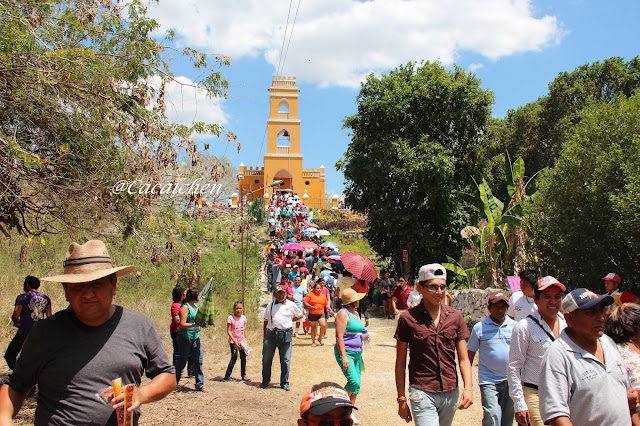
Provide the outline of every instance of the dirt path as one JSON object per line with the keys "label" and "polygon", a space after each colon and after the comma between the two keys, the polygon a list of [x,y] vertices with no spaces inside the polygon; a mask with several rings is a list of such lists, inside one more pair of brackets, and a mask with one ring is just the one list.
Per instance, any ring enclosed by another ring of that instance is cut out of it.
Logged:
{"label": "dirt path", "polygon": [[[294,424],[299,414],[299,406],[302,395],[313,384],[328,380],[342,384],[347,383],[334,357],[333,348],[335,335],[332,319],[329,326],[327,346],[311,347],[309,335],[294,339],[290,377],[291,391],[287,392],[277,386],[280,370],[276,355],[272,371],[272,388],[259,389],[261,373],[261,354],[260,335],[249,336],[255,350],[248,358],[248,376],[254,380],[250,383],[221,381],[229,358],[227,353],[213,354],[213,347],[221,347],[220,343],[203,341],[203,347],[212,349],[204,352],[205,386],[210,392],[204,393],[190,391],[174,392],[162,401],[144,406],[140,425],[279,425]],[[362,375],[362,388],[357,401],[359,410],[357,415],[364,425],[406,425],[397,415],[394,369],[395,356],[394,321],[373,317],[369,328],[372,339],[372,348],[364,354],[366,368]],[[479,389],[477,385],[477,366],[474,366],[474,403],[469,409],[456,412],[454,425],[480,424],[482,416]],[[32,424],[34,400],[27,401],[16,422],[22,425]],[[193,379],[183,378],[180,384],[193,389]],[[239,377],[239,361],[234,371],[234,377]]]}
{"label": "dirt path", "polygon": [[[186,424],[192,425],[275,425],[294,424],[299,415],[299,406],[302,395],[311,385],[326,380],[344,384],[346,380],[336,362],[333,350],[335,335],[332,319],[329,325],[327,346],[312,347],[309,335],[294,339],[290,377],[291,391],[287,392],[277,387],[280,371],[277,356],[274,360],[272,372],[272,387],[264,390],[258,387],[261,375],[261,345],[254,344],[255,352],[248,357],[248,374],[253,380],[252,384],[221,382],[229,356],[212,356],[205,353],[205,369],[206,385],[210,391],[206,394],[191,392],[175,392],[162,401],[145,407],[141,424],[148,425]],[[372,318],[369,329],[372,339],[372,349],[364,353],[365,371],[362,375],[362,388],[357,401],[359,410],[357,415],[364,425],[406,425],[397,415],[394,369],[395,356],[394,321]],[[461,410],[456,414],[454,425],[480,424],[482,416],[479,390],[476,384],[474,388],[474,405],[467,410]],[[180,383],[192,388],[194,379],[182,379]],[[239,365],[235,366],[234,377],[239,377]],[[472,369],[477,381],[477,366]],[[250,340],[257,342],[261,336],[255,336]]]}

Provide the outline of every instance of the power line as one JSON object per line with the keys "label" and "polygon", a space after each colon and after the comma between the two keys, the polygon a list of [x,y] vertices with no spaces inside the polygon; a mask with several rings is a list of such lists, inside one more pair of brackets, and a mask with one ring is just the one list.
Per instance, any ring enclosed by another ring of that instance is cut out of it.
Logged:
{"label": "power line", "polygon": [[301,0],[299,0],[298,3],[295,16],[294,15],[294,20],[292,25],[292,29],[289,37],[289,41],[287,44],[287,49],[286,49],[284,58],[282,62],[282,65],[281,72],[283,71],[290,44],[292,38],[293,30],[294,30],[298,12],[300,6]]}
{"label": "power line", "polygon": [[285,28],[281,50],[279,57],[278,67],[277,67],[276,71],[276,76],[279,76],[280,65],[282,61],[284,48],[286,40],[286,38],[288,30],[288,24],[293,0],[290,0],[290,4],[286,23]]}

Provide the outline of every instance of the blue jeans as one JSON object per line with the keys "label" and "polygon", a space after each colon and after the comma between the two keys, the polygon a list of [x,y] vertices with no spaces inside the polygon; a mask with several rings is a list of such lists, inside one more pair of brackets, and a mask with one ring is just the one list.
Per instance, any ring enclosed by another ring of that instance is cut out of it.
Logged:
{"label": "blue jeans", "polygon": [[455,412],[457,408],[459,392],[457,388],[449,392],[437,393],[431,393],[420,390],[410,386],[409,391],[413,418],[417,426],[431,426],[439,424],[441,426],[449,426],[452,424]]}
{"label": "blue jeans", "polygon": [[179,383],[183,371],[189,359],[192,362],[194,367],[196,379],[195,384],[195,389],[202,389],[204,382],[204,377],[202,368],[203,360],[203,356],[200,339],[190,339],[186,336],[178,332],[178,352],[176,355],[176,383]]}
{"label": "blue jeans", "polygon": [[262,384],[269,384],[271,379],[271,370],[276,348],[278,349],[281,369],[280,386],[288,385],[292,347],[292,341],[290,340],[287,342],[277,338],[276,333],[270,330],[267,330],[263,341],[262,378]]}
{"label": "blue jeans", "polygon": [[512,426],[514,421],[514,406],[513,401],[509,395],[509,389],[507,380],[494,384],[480,384],[482,406],[484,414],[482,424],[484,426]]}

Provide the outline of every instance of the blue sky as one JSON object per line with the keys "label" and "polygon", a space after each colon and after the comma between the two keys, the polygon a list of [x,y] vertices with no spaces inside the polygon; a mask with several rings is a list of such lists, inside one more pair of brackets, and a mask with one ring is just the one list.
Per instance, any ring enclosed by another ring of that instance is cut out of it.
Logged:
{"label": "blue sky", "polygon": [[[583,64],[619,55],[627,60],[640,54],[637,31],[637,18],[640,14],[640,2],[629,0],[604,2],[597,0],[375,0],[363,2],[348,0],[160,0],[160,4],[151,6],[150,11],[164,29],[175,29],[177,47],[188,45],[212,54],[231,55],[232,65],[221,70],[231,84],[227,100],[208,100],[184,88],[171,90],[168,113],[177,121],[205,120],[219,123],[236,134],[242,145],[240,153],[223,141],[212,143],[209,153],[229,159],[233,165],[261,166],[266,146],[265,132],[268,113],[268,88],[282,58],[280,54],[286,29],[288,49],[281,75],[297,76],[300,93],[299,101],[304,167],[318,167],[323,163],[327,171],[326,191],[340,193],[344,187],[343,176],[334,166],[344,153],[350,140],[347,131],[342,129],[342,120],[355,112],[359,84],[371,72],[379,75],[411,60],[438,60],[448,67],[454,63],[474,72],[482,81],[482,87],[494,91],[493,115],[499,117],[547,93],[547,86],[561,71],[570,71]],[[196,74],[177,63],[173,70],[186,83],[196,78]]]}

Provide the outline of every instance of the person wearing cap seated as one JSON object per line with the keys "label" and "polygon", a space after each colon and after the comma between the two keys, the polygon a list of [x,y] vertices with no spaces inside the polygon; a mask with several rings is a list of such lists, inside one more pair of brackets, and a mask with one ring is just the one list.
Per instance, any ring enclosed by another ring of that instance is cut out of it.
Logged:
{"label": "person wearing cap seated", "polygon": [[293,326],[293,322],[300,320],[303,316],[303,312],[294,302],[287,299],[287,294],[285,289],[282,285],[277,285],[274,292],[275,299],[267,305],[264,314],[262,368],[262,379],[261,388],[268,388],[271,378],[271,370],[276,348],[278,349],[281,369],[280,386],[284,390],[289,391],[289,376],[292,348]]}
{"label": "person wearing cap seated", "polygon": [[345,426],[349,426],[353,424],[352,415],[352,410],[357,409],[354,404],[350,400],[346,390],[338,384],[331,382],[323,382],[312,386],[303,396],[300,407],[300,419],[296,422],[300,426],[315,426],[320,425]]}
{"label": "person wearing cap seated", "polygon": [[507,367],[509,360],[509,350],[512,332],[516,322],[507,316],[509,298],[503,291],[490,295],[488,303],[489,317],[475,324],[468,342],[468,351],[471,364],[477,351],[479,351],[478,373],[483,411],[482,426],[512,426],[514,419],[514,409],[513,402],[510,397],[507,379]]}
{"label": "person wearing cap seated", "polygon": [[[420,267],[417,288],[423,295],[422,303],[400,315],[394,337],[397,341],[395,375],[399,416],[407,422],[412,421],[412,412],[416,425],[451,425],[454,417],[457,402],[457,409],[466,409],[473,403],[471,366],[468,356],[466,340],[470,334],[463,316],[459,311],[444,304],[445,292],[447,285],[445,268],[439,264],[431,264]],[[409,396],[411,403],[410,410],[407,401],[405,385],[407,350],[410,354],[409,367]],[[456,364],[456,355],[464,386],[461,396],[459,391]]]}
{"label": "person wearing cap seated", "polygon": [[519,424],[526,425],[542,426],[543,422],[539,410],[538,388],[544,357],[548,348],[566,327],[566,322],[559,312],[562,300],[562,292],[566,290],[565,286],[552,276],[544,276],[534,286],[534,299],[539,311],[531,314],[516,324],[513,331],[509,351],[509,362],[507,372],[510,396],[514,402],[515,419]]}
{"label": "person wearing cap seated", "polygon": [[562,309],[568,326],[550,346],[542,366],[540,385],[540,410],[543,420],[551,425],[623,425],[640,424],[640,418],[630,403],[637,395],[637,391],[632,390],[624,362],[613,340],[604,334],[606,317],[605,308],[615,302],[612,296],[599,296],[584,288],[578,288],[569,293],[562,301]]}
{"label": "person wearing cap seated", "polygon": [[[0,424],[13,424],[12,419],[18,412],[30,389],[38,384],[38,395],[34,424],[88,424],[117,425],[115,408],[124,408],[124,393],[114,398],[108,397],[109,403],[105,404],[95,395],[111,388],[113,379],[122,378],[122,385],[135,384],[133,402],[129,410],[133,412],[134,424],[138,422],[140,405],[162,399],[176,388],[175,368],[169,363],[167,354],[151,319],[137,312],[113,304],[118,278],[133,271],[133,266],[115,267],[103,241],[91,240],[81,245],[72,242],[65,257],[63,275],[41,278],[41,281],[61,283],[69,306],[51,317],[35,324],[25,342],[14,369],[0,390]],[[141,385],[143,373],[151,380]]]}

